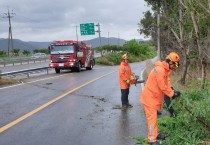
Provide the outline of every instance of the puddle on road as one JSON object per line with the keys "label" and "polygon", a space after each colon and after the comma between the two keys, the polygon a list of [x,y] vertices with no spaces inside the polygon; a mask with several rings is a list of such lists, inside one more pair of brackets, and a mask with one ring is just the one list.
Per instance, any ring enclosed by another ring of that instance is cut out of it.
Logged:
{"label": "puddle on road", "polygon": [[50,85],[54,83],[46,83],[46,85]]}
{"label": "puddle on road", "polygon": [[120,105],[116,105],[111,108],[114,109],[125,110],[123,111],[128,110],[132,108],[129,108],[125,107],[127,108],[125,108]]}
{"label": "puddle on road", "polygon": [[122,106],[120,105],[116,105],[111,108],[113,109],[122,109]]}
{"label": "puddle on road", "polygon": [[97,100],[104,102],[107,102],[105,98],[104,97],[92,96],[87,96]]}

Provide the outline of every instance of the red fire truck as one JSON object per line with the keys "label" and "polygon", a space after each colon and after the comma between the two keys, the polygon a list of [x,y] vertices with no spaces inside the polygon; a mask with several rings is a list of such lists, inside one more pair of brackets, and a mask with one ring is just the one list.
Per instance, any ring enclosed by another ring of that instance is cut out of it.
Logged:
{"label": "red fire truck", "polygon": [[81,72],[81,68],[86,68],[86,70],[92,70],[92,69],[95,64],[94,55],[94,51],[91,46],[89,46],[85,43],[81,41],[68,40],[64,40],[62,41],[55,41],[50,44],[48,48],[50,52],[50,58],[51,62],[49,65],[50,68],[55,68],[55,72],[60,74],[60,70],[63,69],[70,69],[73,71]]}

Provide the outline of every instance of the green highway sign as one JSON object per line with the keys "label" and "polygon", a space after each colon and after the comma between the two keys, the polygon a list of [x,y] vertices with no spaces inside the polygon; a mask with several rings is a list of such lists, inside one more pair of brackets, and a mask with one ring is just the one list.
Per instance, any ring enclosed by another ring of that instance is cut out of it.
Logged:
{"label": "green highway sign", "polygon": [[85,24],[80,24],[80,29],[81,35],[95,35],[94,23],[83,23]]}

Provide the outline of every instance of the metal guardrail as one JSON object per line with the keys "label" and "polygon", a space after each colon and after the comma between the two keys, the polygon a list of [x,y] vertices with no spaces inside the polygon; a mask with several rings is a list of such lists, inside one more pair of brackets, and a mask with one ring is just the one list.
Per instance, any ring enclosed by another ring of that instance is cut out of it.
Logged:
{"label": "metal guardrail", "polygon": [[18,64],[22,65],[24,63],[28,63],[26,64],[32,63],[44,61],[47,62],[45,61],[49,60],[49,57],[45,57],[47,58],[35,58],[37,59],[29,58],[23,58],[11,60],[0,61],[0,67],[3,66],[4,67],[8,65],[12,65],[15,66],[13,65]]}
{"label": "metal guardrail", "polygon": [[49,74],[49,67],[40,67],[36,68],[33,68],[21,70],[8,72],[2,73],[0,69],[0,78],[3,76],[13,75],[20,74],[27,74],[28,79],[29,78],[29,74],[32,72],[36,71],[45,70],[46,69],[47,70],[47,74]]}

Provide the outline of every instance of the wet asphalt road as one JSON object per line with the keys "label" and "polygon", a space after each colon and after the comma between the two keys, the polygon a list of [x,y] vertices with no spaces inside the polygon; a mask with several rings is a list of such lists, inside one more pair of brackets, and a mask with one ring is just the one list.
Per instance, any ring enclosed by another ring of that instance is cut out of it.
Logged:
{"label": "wet asphalt road", "polygon": [[[118,66],[109,67],[105,66],[95,66],[93,70],[89,71],[83,71],[79,73],[63,72],[60,74],[56,74],[44,75],[24,80],[22,84],[16,86],[3,88],[0,89],[0,144],[3,145],[132,145],[136,143],[134,136],[146,136],[147,124],[143,110],[143,106],[139,103],[139,96],[141,92],[141,85],[131,86],[129,98],[130,102],[134,107],[125,111],[111,108],[117,105],[121,105],[119,84],[118,79]],[[140,75],[145,66],[143,62],[131,64],[133,71]],[[45,107],[41,109],[39,107],[45,104]],[[5,126],[9,124],[10,126]]]}

